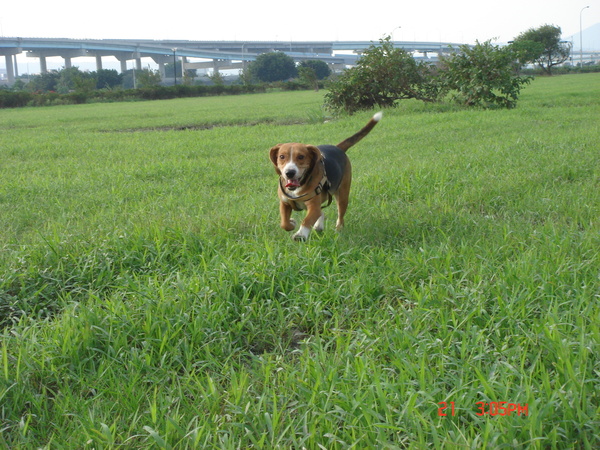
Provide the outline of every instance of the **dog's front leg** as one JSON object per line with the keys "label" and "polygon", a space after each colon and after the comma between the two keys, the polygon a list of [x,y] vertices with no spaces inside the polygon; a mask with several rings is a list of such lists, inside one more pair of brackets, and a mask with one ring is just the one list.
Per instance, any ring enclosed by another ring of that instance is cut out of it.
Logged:
{"label": "dog's front leg", "polygon": [[316,196],[304,203],[307,208],[307,212],[306,216],[303,220],[299,230],[293,236],[293,240],[306,241],[310,234],[312,228],[317,222],[321,217],[322,213],[321,208],[320,196]]}
{"label": "dog's front leg", "polygon": [[281,222],[280,227],[287,231],[291,231],[295,229],[296,223],[294,219],[291,219],[292,209],[290,205],[280,200],[280,210]]}
{"label": "dog's front leg", "polygon": [[324,214],[322,211],[321,214],[319,218],[313,227],[313,228],[316,232],[320,233],[324,231],[324,225],[325,219]]}

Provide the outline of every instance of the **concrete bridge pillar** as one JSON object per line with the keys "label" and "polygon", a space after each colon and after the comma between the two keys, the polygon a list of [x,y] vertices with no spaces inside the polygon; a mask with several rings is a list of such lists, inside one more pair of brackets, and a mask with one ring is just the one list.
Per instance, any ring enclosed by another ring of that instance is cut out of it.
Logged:
{"label": "concrete bridge pillar", "polygon": [[121,59],[120,61],[120,65],[121,73],[125,73],[127,70],[127,60],[125,59]]}
{"label": "concrete bridge pillar", "polygon": [[96,55],[96,67],[97,71],[103,70],[102,69],[102,59],[101,55]]}
{"label": "concrete bridge pillar", "polygon": [[137,58],[135,59],[136,63],[136,70],[141,71],[142,69],[142,63],[141,58]]}
{"label": "concrete bridge pillar", "polygon": [[16,54],[13,55],[14,61],[14,73],[16,79],[19,75],[18,67],[17,56]]}
{"label": "concrete bridge pillar", "polygon": [[213,74],[215,74],[219,72],[219,68],[223,65],[219,59],[213,59]]}
{"label": "concrete bridge pillar", "polygon": [[13,55],[11,54],[7,54],[9,55],[5,55],[5,59],[7,75],[9,84],[13,84],[15,81],[15,76],[13,64]]}
{"label": "concrete bridge pillar", "polygon": [[39,57],[40,63],[40,72],[43,73],[47,73],[47,63],[46,58],[45,56],[41,56]]}
{"label": "concrete bridge pillar", "polygon": [[69,69],[72,68],[72,58],[70,57],[64,57],[65,67],[65,69]]}
{"label": "concrete bridge pillar", "polygon": [[165,65],[163,62],[158,62],[157,65],[158,63],[159,72],[162,80],[165,80],[166,76]]}

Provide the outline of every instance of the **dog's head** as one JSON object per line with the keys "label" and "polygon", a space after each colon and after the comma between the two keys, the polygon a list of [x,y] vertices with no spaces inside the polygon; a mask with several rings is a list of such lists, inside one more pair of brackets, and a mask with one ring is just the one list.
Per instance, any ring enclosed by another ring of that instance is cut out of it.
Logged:
{"label": "dog's head", "polygon": [[302,186],[316,165],[322,158],[321,152],[315,146],[296,143],[288,143],[284,144],[279,144],[271,148],[270,153],[270,158],[274,165],[276,171],[283,179],[285,188],[293,191]]}

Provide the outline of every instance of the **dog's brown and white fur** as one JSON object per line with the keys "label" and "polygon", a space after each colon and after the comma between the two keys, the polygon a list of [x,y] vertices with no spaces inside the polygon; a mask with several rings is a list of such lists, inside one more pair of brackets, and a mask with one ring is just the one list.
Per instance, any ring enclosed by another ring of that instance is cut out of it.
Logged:
{"label": "dog's brown and white fur", "polygon": [[292,211],[307,209],[307,213],[299,229],[292,237],[296,240],[307,240],[313,227],[318,233],[324,230],[324,217],[321,204],[331,201],[331,196],[335,197],[338,210],[336,229],[340,230],[344,224],[344,217],[348,205],[352,174],[351,167],[346,151],[369,133],[383,117],[380,111],[357,133],[335,146],[331,145],[314,146],[297,143],[278,144],[270,149],[270,158],[280,178],[278,192],[280,203],[281,227],[287,231],[295,230],[296,222],[291,217]]}

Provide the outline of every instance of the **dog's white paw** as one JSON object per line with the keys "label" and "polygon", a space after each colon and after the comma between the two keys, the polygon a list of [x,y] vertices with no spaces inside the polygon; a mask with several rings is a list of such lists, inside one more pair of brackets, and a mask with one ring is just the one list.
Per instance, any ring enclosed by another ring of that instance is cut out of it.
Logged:
{"label": "dog's white paw", "polygon": [[290,217],[289,221],[294,228],[297,226],[297,223],[295,219],[291,218]]}
{"label": "dog's white paw", "polygon": [[291,237],[296,241],[306,241],[308,238],[310,234],[310,228],[304,227],[306,226],[301,226],[298,232],[297,232]]}

